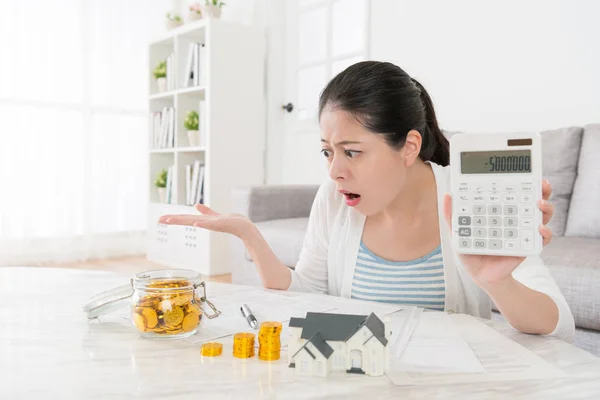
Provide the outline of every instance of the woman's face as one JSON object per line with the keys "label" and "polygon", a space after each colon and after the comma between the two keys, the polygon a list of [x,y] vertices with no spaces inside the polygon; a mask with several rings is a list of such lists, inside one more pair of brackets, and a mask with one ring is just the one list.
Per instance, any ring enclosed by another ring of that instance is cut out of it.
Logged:
{"label": "woman's face", "polygon": [[389,146],[382,135],[369,132],[349,112],[325,108],[321,115],[320,121],[322,152],[326,158],[330,178],[336,182],[337,190],[344,193],[346,204],[367,216],[374,215],[385,209],[399,194],[405,183],[407,170],[406,155],[406,147],[396,150]]}

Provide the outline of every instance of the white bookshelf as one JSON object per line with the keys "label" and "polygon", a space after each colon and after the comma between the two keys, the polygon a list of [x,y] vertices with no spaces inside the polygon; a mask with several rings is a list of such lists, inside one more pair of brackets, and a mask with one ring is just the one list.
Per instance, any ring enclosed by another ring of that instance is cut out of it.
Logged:
{"label": "white bookshelf", "polygon": [[[186,165],[199,161],[205,165],[203,203],[220,212],[232,212],[231,189],[236,186],[264,184],[265,107],[264,88],[265,39],[263,33],[245,25],[217,19],[207,19],[184,25],[149,43],[149,158],[149,177],[150,187],[148,259],[172,267],[194,269],[205,275],[217,275],[231,272],[233,268],[230,249],[231,239],[229,235],[197,228],[158,224],[158,217],[165,214],[196,214],[194,207],[186,204]],[[152,112],[161,111],[165,107],[174,107],[173,148],[155,148],[152,138],[153,126]],[[204,44],[203,79],[197,86],[185,87],[185,75],[190,41]],[[160,93],[152,72],[160,60],[164,59],[172,53],[175,89]],[[160,170],[173,166],[173,188],[171,204],[161,203],[154,182]],[[187,112],[192,109],[199,112],[200,124],[200,136],[204,135],[202,146],[190,147],[184,123]]]}

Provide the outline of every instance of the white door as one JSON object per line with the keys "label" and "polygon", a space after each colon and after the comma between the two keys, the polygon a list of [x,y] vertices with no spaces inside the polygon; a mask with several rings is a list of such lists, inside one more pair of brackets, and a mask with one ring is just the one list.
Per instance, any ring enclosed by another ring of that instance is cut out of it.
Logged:
{"label": "white door", "polygon": [[[321,183],[327,176],[325,159],[320,153],[321,147],[317,116],[319,95],[331,78],[351,64],[368,58],[368,33],[370,0],[286,0],[285,49],[285,99],[280,109],[284,116],[284,129],[281,156],[281,183]],[[288,104],[292,107],[282,108]]]}
{"label": "white door", "polygon": [[352,350],[351,353],[352,368],[358,368],[358,369],[362,368],[362,352],[359,350]]}

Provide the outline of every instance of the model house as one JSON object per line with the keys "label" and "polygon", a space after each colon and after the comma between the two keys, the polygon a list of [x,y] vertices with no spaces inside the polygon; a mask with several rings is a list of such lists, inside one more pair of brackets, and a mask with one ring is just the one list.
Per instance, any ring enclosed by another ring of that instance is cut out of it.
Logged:
{"label": "model house", "polygon": [[290,337],[288,348],[289,366],[295,368],[298,375],[326,377],[331,371],[342,371],[377,376],[383,375],[387,367],[389,333],[386,329],[385,324],[373,313],[367,316],[308,312],[305,318],[291,318],[289,323]]}

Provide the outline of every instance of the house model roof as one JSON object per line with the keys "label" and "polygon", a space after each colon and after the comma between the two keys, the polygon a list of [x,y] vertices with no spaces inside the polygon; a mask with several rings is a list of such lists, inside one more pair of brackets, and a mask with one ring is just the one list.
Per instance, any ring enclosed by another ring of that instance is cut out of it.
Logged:
{"label": "house model roof", "polygon": [[[305,318],[290,318],[289,327],[298,327],[302,328],[301,339],[308,339],[307,344],[318,332],[319,338],[325,341],[345,341],[352,337],[359,329],[365,326],[372,332],[374,337],[378,339],[384,346],[388,343],[385,334],[385,327],[382,321],[372,312],[369,316],[361,315],[322,313],[316,313],[308,312]],[[319,347],[313,342],[317,348]]]}
{"label": "house model roof", "polygon": [[319,351],[324,357],[328,359],[331,355],[333,353],[333,349],[327,344],[321,335],[317,332],[307,340],[307,341],[294,355],[294,356],[304,349],[314,360],[316,356],[306,347],[308,343],[312,343]]}

